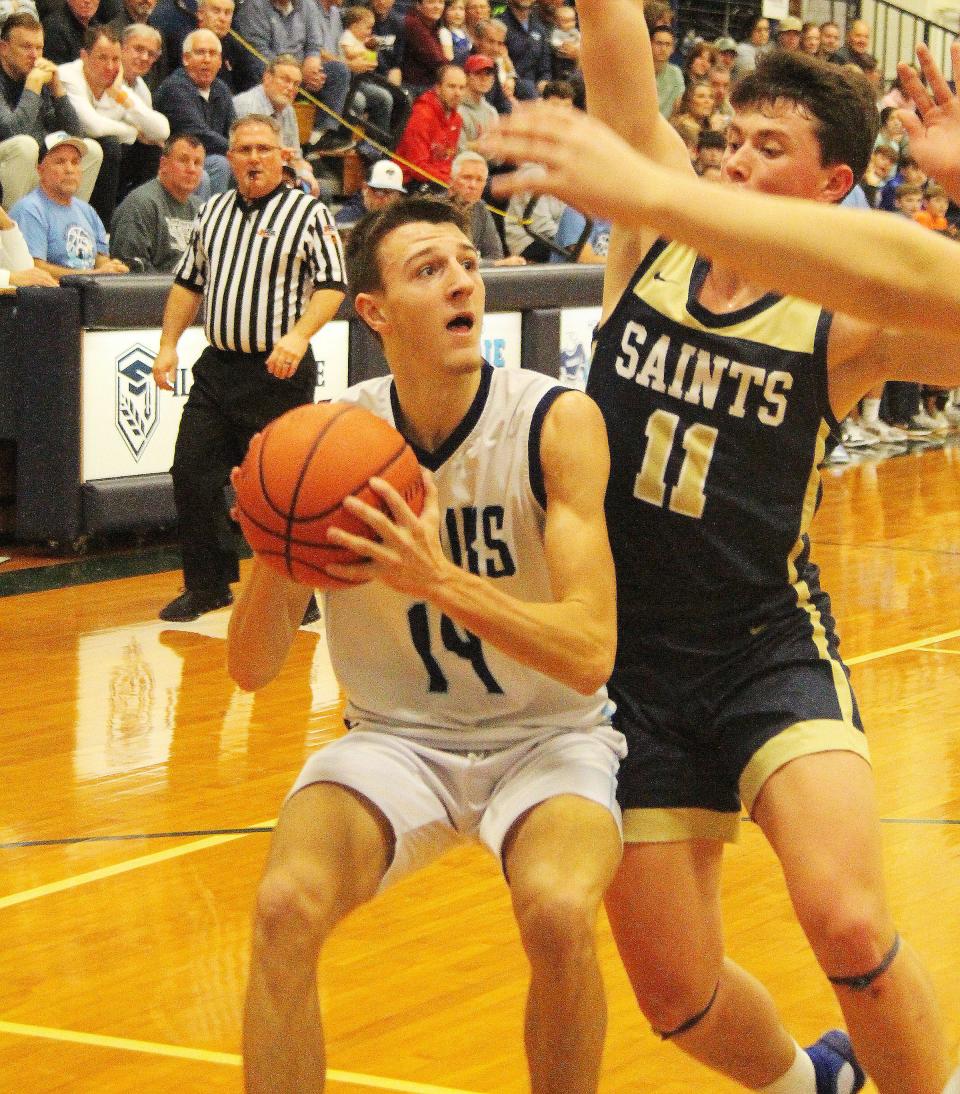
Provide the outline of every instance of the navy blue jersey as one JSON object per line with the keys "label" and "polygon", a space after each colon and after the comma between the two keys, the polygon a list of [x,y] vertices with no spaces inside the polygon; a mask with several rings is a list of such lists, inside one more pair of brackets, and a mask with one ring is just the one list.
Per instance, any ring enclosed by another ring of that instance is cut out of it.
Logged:
{"label": "navy blue jersey", "polygon": [[735,633],[807,605],[817,572],[809,561],[808,529],[819,499],[819,470],[835,420],[828,401],[826,354],[831,315],[803,300],[770,294],[743,309],[715,315],[696,301],[710,265],[690,248],[661,240],[651,249],[610,317],[598,330],[587,390],[602,409],[610,440],[612,467],[607,499],[607,518],[617,573],[620,657],[630,657],[631,635],[654,634],[675,626],[707,636]]}

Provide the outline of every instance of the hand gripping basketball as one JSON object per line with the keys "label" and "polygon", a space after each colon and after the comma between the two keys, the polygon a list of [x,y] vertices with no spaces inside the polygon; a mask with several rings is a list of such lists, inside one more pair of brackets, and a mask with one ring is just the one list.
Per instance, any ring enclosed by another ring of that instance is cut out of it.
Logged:
{"label": "hand gripping basketball", "polygon": [[359,405],[335,402],[299,407],[278,418],[254,438],[234,479],[237,494],[236,513],[249,546],[271,567],[298,582],[320,588],[344,588],[369,578],[337,578],[326,572],[329,564],[353,564],[365,561],[363,553],[328,540],[328,532],[335,527],[369,541],[372,529],[343,504],[351,496],[389,515],[386,503],[368,483],[373,476],[384,480],[394,488],[416,515],[423,509],[424,491],[420,466],[409,444],[390,424]]}

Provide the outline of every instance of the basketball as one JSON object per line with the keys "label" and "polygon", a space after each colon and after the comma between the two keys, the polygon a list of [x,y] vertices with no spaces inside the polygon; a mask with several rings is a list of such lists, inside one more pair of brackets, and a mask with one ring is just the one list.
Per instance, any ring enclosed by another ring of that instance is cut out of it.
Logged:
{"label": "basketball", "polygon": [[352,495],[390,515],[384,502],[367,484],[374,475],[391,483],[417,515],[422,510],[424,495],[420,466],[409,444],[390,424],[359,405],[335,401],[299,407],[272,421],[251,443],[237,479],[237,514],[248,545],[270,566],[294,580],[318,588],[344,588],[356,583],[337,580],[323,571],[329,563],[352,563],[364,560],[353,551],[327,541],[327,532],[335,527],[370,538],[370,527],[344,509],[343,501]]}

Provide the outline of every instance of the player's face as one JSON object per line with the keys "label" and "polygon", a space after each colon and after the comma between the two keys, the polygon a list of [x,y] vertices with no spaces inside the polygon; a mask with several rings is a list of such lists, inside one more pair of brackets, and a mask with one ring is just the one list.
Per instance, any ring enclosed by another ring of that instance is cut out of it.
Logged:
{"label": "player's face", "polygon": [[847,190],[842,187],[853,176],[848,167],[823,167],[820,146],[815,133],[813,120],[803,116],[793,104],[782,104],[770,109],[737,112],[727,128],[727,144],[722,163],[722,182],[760,192],[830,202],[840,200]]}
{"label": "player's face", "polygon": [[62,204],[68,204],[79,188],[81,177],[81,156],[78,150],[70,145],[64,145],[48,153],[38,164],[37,171],[43,191],[53,200]]}
{"label": "player's face", "polygon": [[385,237],[380,246],[379,261],[384,290],[378,295],[385,326],[380,332],[386,346],[432,373],[437,367],[457,373],[472,371],[481,362],[480,339],[485,297],[484,285],[479,272],[479,258],[475,248],[455,224],[410,223],[399,227]]}
{"label": "player's face", "polygon": [[227,157],[236,180],[238,191],[245,200],[251,201],[270,193],[280,185],[284,162],[279,136],[269,125],[253,122],[234,131]]}

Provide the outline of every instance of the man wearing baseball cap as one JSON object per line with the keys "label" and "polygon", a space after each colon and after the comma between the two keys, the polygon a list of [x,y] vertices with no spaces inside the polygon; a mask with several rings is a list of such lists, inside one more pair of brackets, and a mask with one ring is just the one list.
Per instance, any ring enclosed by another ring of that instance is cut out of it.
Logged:
{"label": "man wearing baseball cap", "polygon": [[487,55],[477,53],[467,57],[463,65],[466,76],[466,88],[458,109],[463,121],[459,149],[473,149],[476,141],[497,124],[498,113],[487,98],[495,83],[495,61]]}
{"label": "man wearing baseball cap", "polygon": [[11,217],[20,227],[35,265],[57,279],[76,273],[116,274],[129,272],[125,264],[109,257],[107,234],[100,217],[88,203],[75,196],[80,185],[82,160],[89,153],[84,141],[63,131],[56,131],[46,135],[41,146],[37,168],[39,185],[14,205],[10,212]]}
{"label": "man wearing baseball cap", "polygon": [[787,51],[798,51],[803,22],[797,17],[788,15],[778,22],[776,30],[776,37],[778,48]]}
{"label": "man wearing baseball cap", "polygon": [[713,46],[717,53],[717,65],[726,69],[731,72],[737,59],[737,44],[734,39],[728,36],[720,36],[713,42]]}
{"label": "man wearing baseball cap", "polygon": [[352,226],[367,212],[382,210],[407,192],[403,184],[403,174],[399,165],[388,159],[382,159],[373,164],[368,178],[359,191],[350,197],[335,215],[335,223],[340,227]]}

